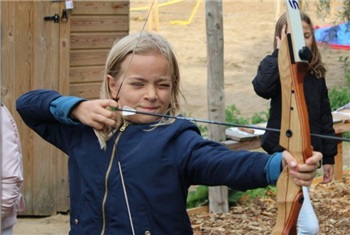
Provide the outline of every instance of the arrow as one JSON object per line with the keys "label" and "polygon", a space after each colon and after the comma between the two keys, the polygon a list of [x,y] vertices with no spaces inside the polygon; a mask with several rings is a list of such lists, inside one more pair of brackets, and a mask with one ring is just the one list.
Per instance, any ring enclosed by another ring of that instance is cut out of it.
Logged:
{"label": "arrow", "polygon": [[[276,132],[280,132],[280,129],[272,128],[261,127],[253,125],[237,124],[212,120],[195,118],[180,116],[175,116],[164,114],[146,112],[142,111],[138,111],[128,106],[124,106],[121,110],[121,108],[115,108],[116,111],[121,111],[123,116],[129,116],[137,114],[153,116],[165,118],[169,119],[184,120],[195,122],[210,124],[220,125],[224,126],[237,127],[252,129],[268,131]],[[347,142],[350,142],[350,138],[345,138],[339,137],[329,136],[318,134],[312,134],[311,132],[311,136],[313,136],[326,139],[330,139]]]}

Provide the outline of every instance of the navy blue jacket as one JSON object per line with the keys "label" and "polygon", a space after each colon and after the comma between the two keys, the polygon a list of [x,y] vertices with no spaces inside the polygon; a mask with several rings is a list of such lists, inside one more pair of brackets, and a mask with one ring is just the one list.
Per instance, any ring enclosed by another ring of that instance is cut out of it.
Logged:
{"label": "navy blue jacket", "polygon": [[[309,71],[304,79],[304,92],[309,118],[310,132],[314,134],[320,134],[328,136],[336,136],[333,126],[333,122],[326,83],[324,78],[319,78],[311,71]],[[266,127],[280,129],[281,123],[281,106],[282,108],[281,88],[278,69],[278,48],[272,54],[265,57],[261,62],[258,68],[257,74],[252,82],[255,92],[260,96],[266,99],[271,99],[270,104],[270,117]],[[314,150],[323,153],[323,164],[334,164],[334,158],[337,153],[337,144],[335,140],[323,139],[312,136],[311,141]],[[261,145],[266,152],[271,153],[284,150],[279,144],[279,133],[268,131],[267,130],[262,138]]]}
{"label": "navy blue jacket", "polygon": [[[232,151],[218,143],[202,139],[196,124],[186,120],[177,120],[172,124],[158,127],[151,131],[144,131],[150,129],[149,125],[129,124],[124,131],[117,130],[113,137],[108,140],[106,150],[101,149],[97,138],[92,128],[81,124],[75,125],[68,125],[58,121],[50,111],[50,102],[62,96],[54,91],[42,90],[36,90],[23,95],[17,101],[17,109],[25,123],[43,138],[61,150],[69,156],[70,211],[71,234],[132,234],[118,163],[120,161],[123,176],[133,224],[136,234],[144,234],[148,231],[152,234],[193,234],[189,218],[186,211],[186,199],[190,185],[226,185],[234,189],[243,190],[260,187],[266,187],[269,183],[270,168],[281,165],[281,154],[275,154],[278,163],[274,166],[271,162],[271,156],[263,153],[253,153],[246,151]],[[113,145],[120,134],[116,144],[116,154],[112,156]],[[276,180],[280,171],[278,167],[278,172]]]}

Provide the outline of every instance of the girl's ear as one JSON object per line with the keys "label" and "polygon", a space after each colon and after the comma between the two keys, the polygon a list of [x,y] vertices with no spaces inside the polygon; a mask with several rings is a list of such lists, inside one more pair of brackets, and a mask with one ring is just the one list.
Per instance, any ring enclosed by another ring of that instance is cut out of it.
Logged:
{"label": "girl's ear", "polygon": [[117,96],[118,86],[117,82],[111,75],[107,75],[107,80],[109,89],[111,93],[110,95],[111,95],[113,99],[114,99],[118,98],[115,96]]}

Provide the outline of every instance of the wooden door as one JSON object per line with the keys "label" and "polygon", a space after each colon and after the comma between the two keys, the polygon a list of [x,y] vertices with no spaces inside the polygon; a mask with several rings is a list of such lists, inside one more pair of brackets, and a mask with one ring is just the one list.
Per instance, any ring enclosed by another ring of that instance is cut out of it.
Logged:
{"label": "wooden door", "polygon": [[2,89],[2,95],[3,101],[14,115],[20,132],[23,151],[23,161],[25,184],[25,190],[24,195],[26,203],[26,210],[23,214],[38,215],[47,215],[51,214],[56,210],[60,210],[67,211],[68,194],[66,189],[68,180],[67,171],[65,167],[67,158],[53,147],[43,141],[33,132],[28,129],[18,116],[15,110],[15,102],[18,96],[30,90],[40,88],[59,89],[60,85],[59,72],[59,35],[60,23],[45,22],[43,18],[58,12],[60,7],[59,1],[55,3],[48,1],[3,1],[1,10],[3,39],[2,42]]}
{"label": "wooden door", "polygon": [[[29,90],[44,88],[57,90],[66,95],[76,95],[88,98],[98,98],[100,84],[102,79],[101,74],[107,53],[114,41],[128,34],[129,30],[129,1],[73,1],[74,9],[67,10],[66,1],[43,1],[32,0],[28,1],[1,1],[1,30],[2,38],[1,42],[2,56],[1,60],[2,100],[9,108],[17,123],[21,137],[22,144],[25,187],[24,195],[27,208],[23,215],[48,215],[69,211],[69,202],[67,160],[67,156],[57,149],[44,141],[24,124],[15,110],[15,102],[18,97]],[[66,17],[62,17],[65,13]]]}

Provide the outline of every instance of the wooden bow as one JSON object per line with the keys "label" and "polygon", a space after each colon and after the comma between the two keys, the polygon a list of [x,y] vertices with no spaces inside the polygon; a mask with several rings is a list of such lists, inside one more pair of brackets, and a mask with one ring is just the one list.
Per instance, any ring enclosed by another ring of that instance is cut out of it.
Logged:
{"label": "wooden bow", "polygon": [[[280,145],[290,152],[296,159],[298,163],[303,163],[306,159],[312,155],[312,150],[308,114],[306,103],[304,97],[303,80],[309,68],[309,63],[301,59],[300,55],[300,50],[304,49],[305,45],[299,8],[297,1],[286,0],[288,25],[288,32],[286,36],[281,42],[278,55],[278,62],[281,85],[282,97],[282,105]],[[278,212],[276,224],[271,234],[297,234],[296,224],[303,200],[303,196],[301,187],[295,184],[294,180],[289,174],[289,168],[285,166],[277,182],[277,204]]]}

